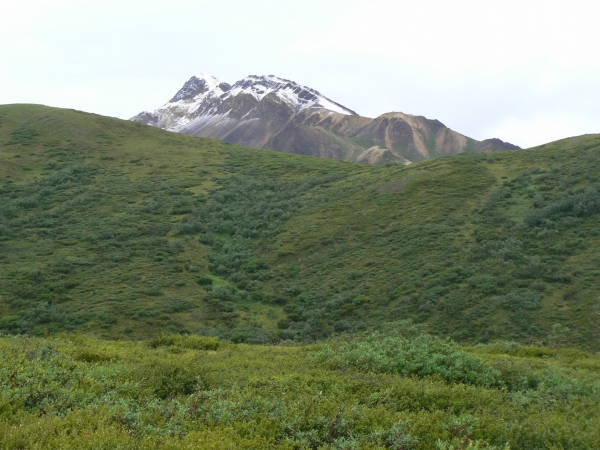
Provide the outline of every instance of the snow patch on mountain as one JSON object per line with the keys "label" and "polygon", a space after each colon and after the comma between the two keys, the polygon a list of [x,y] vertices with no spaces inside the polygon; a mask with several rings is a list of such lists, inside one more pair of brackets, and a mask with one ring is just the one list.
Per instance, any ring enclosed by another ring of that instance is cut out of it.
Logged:
{"label": "snow patch on mountain", "polygon": [[228,114],[218,114],[214,115],[206,115],[198,117],[192,120],[188,120],[184,125],[182,124],[180,131],[191,134],[200,133],[207,129],[213,129],[217,126],[225,126],[238,123],[237,121],[228,117]]}
{"label": "snow patch on mountain", "polygon": [[298,84],[292,81],[277,77],[273,75],[263,76],[250,75],[234,84],[228,94],[234,96],[242,94],[247,94],[251,95],[259,101],[269,94],[274,93],[285,102],[292,106],[299,112],[306,108],[325,109],[338,113],[348,115],[356,115],[355,112],[336,103],[325,97],[315,90]]}

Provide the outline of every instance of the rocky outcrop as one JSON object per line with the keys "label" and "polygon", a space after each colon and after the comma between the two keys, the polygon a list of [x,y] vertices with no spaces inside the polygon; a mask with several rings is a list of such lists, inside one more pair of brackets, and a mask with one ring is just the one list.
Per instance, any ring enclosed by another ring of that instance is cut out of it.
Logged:
{"label": "rocky outcrop", "polygon": [[374,146],[362,152],[354,161],[363,163],[380,165],[394,163],[398,163],[406,165],[411,164],[410,161],[398,155],[390,149],[386,148],[382,148],[378,146]]}

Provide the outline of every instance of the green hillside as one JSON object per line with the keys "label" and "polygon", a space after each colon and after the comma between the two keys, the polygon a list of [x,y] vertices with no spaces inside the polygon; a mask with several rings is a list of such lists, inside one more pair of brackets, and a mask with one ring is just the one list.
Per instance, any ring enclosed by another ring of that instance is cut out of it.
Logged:
{"label": "green hillside", "polygon": [[600,350],[600,135],[568,139],[525,151],[459,155],[410,165],[377,167],[242,148],[219,142],[166,132],[135,123],[68,110],[29,105],[0,106],[0,332],[44,335],[61,331],[75,331],[111,338],[148,338],[158,330],[219,336],[235,342],[264,343],[290,339],[313,340],[344,332],[358,332],[403,318],[424,324],[429,332],[467,343],[512,339],[526,343],[547,342],[555,324],[570,328],[563,340],[584,348]]}

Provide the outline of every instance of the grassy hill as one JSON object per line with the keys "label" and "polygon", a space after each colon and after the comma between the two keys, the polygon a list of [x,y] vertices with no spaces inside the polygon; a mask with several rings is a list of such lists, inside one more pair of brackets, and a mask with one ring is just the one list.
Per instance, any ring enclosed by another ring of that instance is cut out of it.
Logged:
{"label": "grassy hill", "polygon": [[560,339],[583,348],[600,350],[600,136],[593,135],[563,140],[530,150],[488,154],[466,154],[404,166],[377,167],[242,148],[215,141],[170,133],[135,123],[73,111],[30,105],[0,106],[0,331],[43,335],[63,331],[78,331],[109,338],[148,338],[158,330],[219,336],[235,342],[264,343],[289,339],[314,340],[345,332],[358,332],[399,319],[413,319],[432,333],[468,343],[512,339],[527,343],[557,339],[555,323],[571,329]]}

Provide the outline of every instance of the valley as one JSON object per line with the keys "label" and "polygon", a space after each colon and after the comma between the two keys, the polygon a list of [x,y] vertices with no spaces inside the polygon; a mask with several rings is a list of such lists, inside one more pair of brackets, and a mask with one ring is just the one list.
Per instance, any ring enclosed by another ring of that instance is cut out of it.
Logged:
{"label": "valley", "polygon": [[523,152],[458,155],[410,165],[370,166],[242,148],[217,141],[171,133],[129,122],[66,110],[26,105],[1,107],[2,257],[2,314],[0,328],[6,332],[43,334],[65,331],[84,331],[103,337],[150,338],[157,330],[215,335],[238,342],[258,343],[320,339],[344,332],[360,332],[391,320],[410,319],[426,325],[429,332],[467,343],[512,339],[525,343],[544,342],[555,322],[571,328],[570,344],[598,350],[599,261],[598,136],[593,135],[565,140]]}
{"label": "valley", "polygon": [[88,113],[35,105],[0,105],[0,447],[8,449],[181,449],[370,449],[423,450],[594,449],[600,427],[600,256],[600,135],[578,136],[526,150],[459,154],[407,164],[370,165],[249,148]]}

